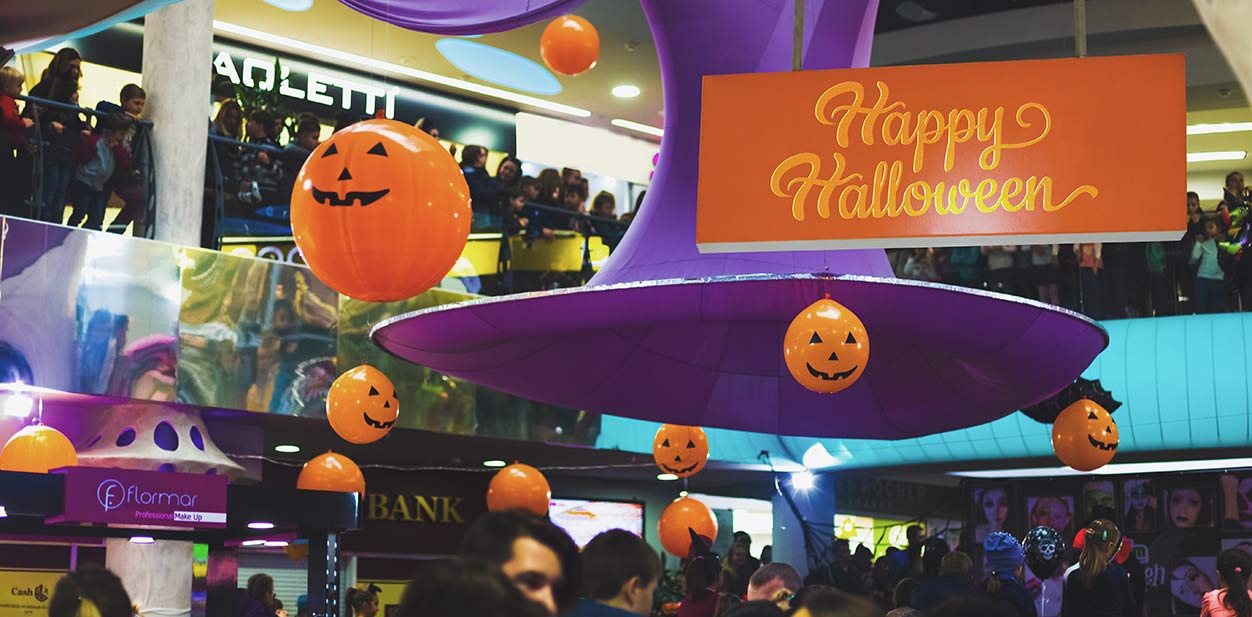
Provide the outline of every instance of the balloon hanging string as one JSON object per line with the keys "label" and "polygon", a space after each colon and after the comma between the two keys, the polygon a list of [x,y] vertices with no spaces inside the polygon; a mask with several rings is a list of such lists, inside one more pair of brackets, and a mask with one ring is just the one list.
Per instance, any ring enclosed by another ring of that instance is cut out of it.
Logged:
{"label": "balloon hanging string", "polygon": [[804,0],[794,0],[794,18],[792,60],[792,71],[800,71],[802,67],[803,44],[804,30]]}

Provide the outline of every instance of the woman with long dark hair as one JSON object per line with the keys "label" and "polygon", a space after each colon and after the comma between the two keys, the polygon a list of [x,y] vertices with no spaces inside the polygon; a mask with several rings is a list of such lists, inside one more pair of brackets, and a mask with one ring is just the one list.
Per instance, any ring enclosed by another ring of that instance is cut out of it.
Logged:
{"label": "woman with long dark hair", "polygon": [[690,560],[685,571],[686,594],[681,603],[677,617],[713,617],[716,613],[719,602],[719,592],[721,585],[723,569],[716,555],[709,554],[698,556]]}
{"label": "woman with long dark hair", "polygon": [[1114,523],[1104,519],[1095,519],[1083,531],[1085,543],[1079,557],[1079,567],[1068,574],[1065,581],[1061,612],[1061,617],[1137,617],[1139,613],[1133,594],[1129,577],[1125,570],[1111,561],[1121,545],[1122,537],[1120,531]]}
{"label": "woman with long dark hair", "polygon": [[1248,591],[1249,578],[1252,574],[1252,556],[1237,547],[1222,552],[1217,559],[1217,570],[1221,587],[1204,595],[1200,617],[1252,617],[1252,591]]}
{"label": "woman with long dark hair", "polygon": [[79,52],[72,48],[66,47],[57,51],[50,63],[41,74],[39,82],[29,90],[30,96],[38,98],[50,98],[53,82],[59,79],[71,81],[77,83],[82,75],[81,68],[82,58]]}

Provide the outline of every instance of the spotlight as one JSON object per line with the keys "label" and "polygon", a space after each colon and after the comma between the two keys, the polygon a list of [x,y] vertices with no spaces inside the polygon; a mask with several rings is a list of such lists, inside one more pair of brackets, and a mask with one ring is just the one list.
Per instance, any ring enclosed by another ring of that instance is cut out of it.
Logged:
{"label": "spotlight", "polygon": [[501,468],[506,466],[507,464],[504,460],[494,459],[482,461],[484,466],[490,468]]}
{"label": "spotlight", "polygon": [[267,530],[272,529],[276,526],[272,523],[268,522],[254,521],[256,522],[249,522],[247,526],[249,529],[260,530]]}
{"label": "spotlight", "polygon": [[801,491],[806,491],[812,489],[814,486],[815,481],[813,475],[808,471],[802,471],[791,474],[791,482],[792,488]]}
{"label": "spotlight", "polygon": [[291,454],[298,453],[302,450],[298,445],[284,444],[275,446],[274,450],[280,453]]}

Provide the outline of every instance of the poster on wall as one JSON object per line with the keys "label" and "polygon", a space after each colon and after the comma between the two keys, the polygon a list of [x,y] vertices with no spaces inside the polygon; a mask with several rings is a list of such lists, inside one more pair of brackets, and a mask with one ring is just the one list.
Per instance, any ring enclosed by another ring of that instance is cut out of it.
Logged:
{"label": "poster on wall", "polygon": [[1223,512],[1223,527],[1230,529],[1252,529],[1252,474],[1244,474],[1240,475],[1224,474],[1220,479],[1224,507]]}
{"label": "poster on wall", "polygon": [[1011,507],[1010,488],[1005,485],[989,485],[977,488],[973,491],[971,513],[970,519],[974,532],[974,539],[978,546],[992,533],[999,531],[1011,531],[1008,524],[1011,519]]}
{"label": "poster on wall", "polygon": [[48,614],[48,604],[56,583],[66,572],[57,571],[0,570],[0,608],[0,617],[42,617]]}
{"label": "poster on wall", "polygon": [[1154,481],[1147,479],[1130,479],[1122,482],[1123,504],[1121,527],[1125,533],[1142,532],[1151,532],[1157,529],[1159,510]]}
{"label": "poster on wall", "polygon": [[1057,530],[1063,538],[1069,539],[1073,537],[1073,529],[1074,497],[1070,495],[1045,495],[1027,497],[1027,529],[1042,526],[1050,527]]}
{"label": "poster on wall", "polygon": [[1214,492],[1213,488],[1183,485],[1167,487],[1163,492],[1163,500],[1165,504],[1164,528],[1184,529],[1213,526]]}
{"label": "poster on wall", "polygon": [[1117,521],[1116,493],[1114,482],[1110,480],[1094,480],[1084,483],[1082,493],[1083,515],[1081,519],[1075,522],[1079,525],[1097,518],[1103,518]]}

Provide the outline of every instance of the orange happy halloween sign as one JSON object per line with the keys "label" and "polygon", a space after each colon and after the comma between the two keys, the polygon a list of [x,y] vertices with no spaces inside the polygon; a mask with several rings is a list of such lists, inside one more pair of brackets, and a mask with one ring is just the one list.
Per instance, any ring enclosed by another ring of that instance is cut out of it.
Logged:
{"label": "orange happy halloween sign", "polygon": [[702,252],[714,252],[1105,241],[1177,240],[1186,226],[1180,203],[1186,188],[1184,61],[1179,54],[708,76],[704,77],[698,193],[697,242]]}

